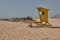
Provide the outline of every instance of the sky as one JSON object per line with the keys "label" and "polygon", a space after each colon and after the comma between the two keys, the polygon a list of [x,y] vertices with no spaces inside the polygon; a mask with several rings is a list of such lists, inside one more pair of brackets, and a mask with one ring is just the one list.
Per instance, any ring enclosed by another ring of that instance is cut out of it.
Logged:
{"label": "sky", "polygon": [[48,13],[49,15],[47,16],[51,17],[57,14],[60,14],[60,0],[0,0],[0,18],[7,18],[20,17],[25,17],[30,16],[34,18],[37,18],[38,16],[38,12],[36,8],[37,7],[43,7],[49,9],[50,9]]}

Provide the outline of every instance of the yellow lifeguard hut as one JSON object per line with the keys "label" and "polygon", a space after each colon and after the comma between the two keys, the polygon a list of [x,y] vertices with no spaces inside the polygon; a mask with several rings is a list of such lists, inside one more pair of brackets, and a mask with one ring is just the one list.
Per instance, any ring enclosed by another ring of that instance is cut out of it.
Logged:
{"label": "yellow lifeguard hut", "polygon": [[48,10],[50,10],[42,7],[37,7],[38,11],[38,14],[40,19],[40,23],[47,25],[49,25],[48,20]]}
{"label": "yellow lifeguard hut", "polygon": [[[37,7],[39,17],[40,21],[38,22],[36,21],[30,22],[30,26],[33,27],[51,27],[51,26],[48,22],[48,10],[50,10],[42,7]],[[34,24],[35,24],[35,25],[34,26]]]}
{"label": "yellow lifeguard hut", "polygon": [[39,16],[41,22],[46,22],[47,24],[48,20],[48,9],[40,7],[37,7]]}

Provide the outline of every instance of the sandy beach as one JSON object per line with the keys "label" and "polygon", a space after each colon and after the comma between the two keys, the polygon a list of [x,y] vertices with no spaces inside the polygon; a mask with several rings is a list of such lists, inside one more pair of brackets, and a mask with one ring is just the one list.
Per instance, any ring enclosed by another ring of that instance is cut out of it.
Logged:
{"label": "sandy beach", "polygon": [[[29,23],[17,22],[4,21],[0,21],[0,40],[60,40],[60,28],[31,28],[27,26],[28,24]],[[49,23],[53,26],[60,27],[60,19],[49,19]]]}

